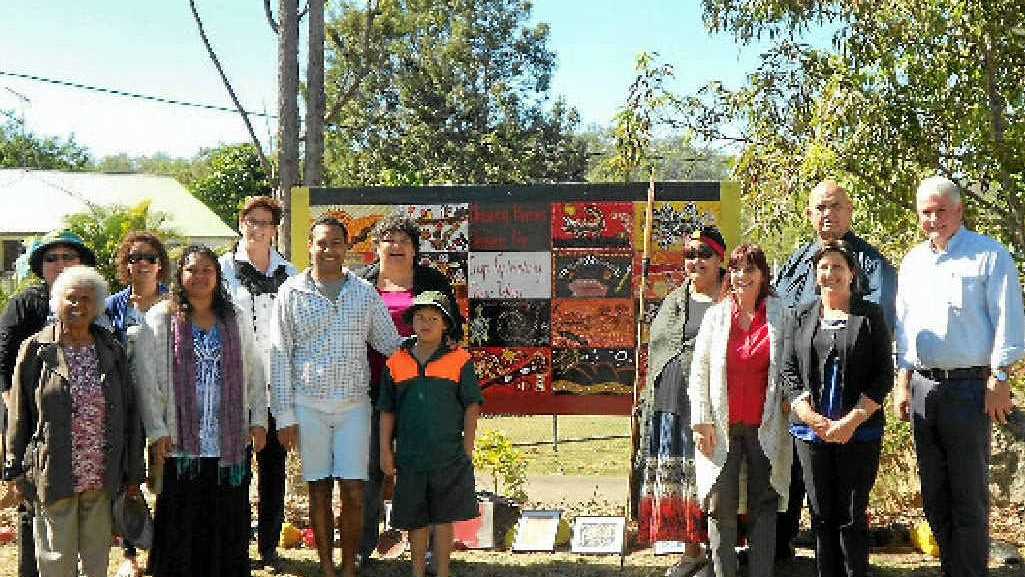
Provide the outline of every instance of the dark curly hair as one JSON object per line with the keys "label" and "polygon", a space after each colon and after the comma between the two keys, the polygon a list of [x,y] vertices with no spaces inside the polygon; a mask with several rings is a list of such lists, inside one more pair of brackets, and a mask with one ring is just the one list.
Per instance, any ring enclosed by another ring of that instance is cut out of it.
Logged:
{"label": "dark curly hair", "polygon": [[222,320],[234,318],[234,310],[231,299],[224,286],[222,270],[216,254],[208,247],[200,245],[190,245],[184,249],[178,262],[176,272],[172,300],[172,309],[175,314],[180,314],[188,317],[191,313],[191,306],[182,283],[183,269],[190,256],[197,255],[207,258],[214,264],[216,272],[216,285],[212,305],[215,314]]}
{"label": "dark curly hair", "polygon": [[[728,261],[727,270],[733,270],[742,269],[749,265],[753,266],[761,272],[762,276],[756,302],[761,303],[766,297],[777,295],[771,285],[771,274],[764,251],[758,244],[744,243],[737,246],[730,254]],[[722,285],[722,295],[725,299],[733,290],[731,277],[727,274]]]}
{"label": "dark curly hair", "polygon": [[400,213],[393,213],[386,216],[375,224],[369,236],[375,245],[389,233],[398,232],[407,235],[413,243],[414,251],[414,263],[419,262],[421,233],[420,227],[416,220]]}
{"label": "dark curly hair", "polygon": [[164,245],[156,233],[149,231],[131,231],[123,238],[116,254],[115,261],[118,280],[127,284],[131,278],[128,269],[128,257],[132,245],[137,242],[145,242],[156,252],[160,269],[157,278],[158,282],[166,282],[170,273],[171,267],[168,254]]}
{"label": "dark curly hair", "polygon": [[[817,269],[820,260],[828,253],[835,253],[841,255],[848,267],[852,275],[851,286],[850,288],[852,297],[859,296],[863,296],[863,289],[861,279],[860,267],[849,244],[842,240],[834,240],[823,243],[821,247],[817,250],[812,259],[813,269]],[[821,288],[816,284],[816,293]]]}

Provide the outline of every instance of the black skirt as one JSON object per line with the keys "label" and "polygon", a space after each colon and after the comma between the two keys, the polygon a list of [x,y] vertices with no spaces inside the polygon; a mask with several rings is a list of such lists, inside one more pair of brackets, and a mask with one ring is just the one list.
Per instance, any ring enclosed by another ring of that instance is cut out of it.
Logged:
{"label": "black skirt", "polygon": [[251,518],[248,491],[250,471],[247,458],[245,478],[238,486],[231,486],[220,470],[218,458],[203,458],[192,460],[192,467],[179,473],[179,458],[168,458],[164,466],[163,487],[157,498],[154,521],[154,542],[148,558],[147,574],[157,577],[250,577],[248,550]]}

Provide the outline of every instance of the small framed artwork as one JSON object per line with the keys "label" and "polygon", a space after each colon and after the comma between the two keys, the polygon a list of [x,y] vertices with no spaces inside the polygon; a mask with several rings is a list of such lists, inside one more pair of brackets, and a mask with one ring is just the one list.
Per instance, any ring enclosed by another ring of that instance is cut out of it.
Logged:
{"label": "small framed artwork", "polygon": [[490,549],[494,547],[494,502],[490,501],[478,501],[479,511],[479,516],[473,519],[455,522],[453,524],[454,541],[468,549]]}
{"label": "small framed artwork", "polygon": [[572,553],[591,554],[622,554],[624,545],[625,527],[625,518],[608,516],[584,516],[575,518],[571,543],[571,549]]}
{"label": "small framed artwork", "polygon": [[532,511],[523,511],[519,520],[512,548],[513,552],[554,552],[555,543],[559,522],[561,518],[561,512],[556,510],[536,510]]}
{"label": "small framed artwork", "polygon": [[653,545],[653,554],[658,555],[680,554],[684,553],[686,543],[682,541],[656,541]]}

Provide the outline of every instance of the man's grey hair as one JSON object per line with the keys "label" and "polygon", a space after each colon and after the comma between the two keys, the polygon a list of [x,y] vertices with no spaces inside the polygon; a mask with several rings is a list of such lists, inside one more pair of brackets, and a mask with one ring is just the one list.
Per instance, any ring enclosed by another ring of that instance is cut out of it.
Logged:
{"label": "man's grey hair", "polygon": [[50,310],[56,314],[64,294],[69,288],[82,287],[91,289],[93,293],[97,316],[104,313],[104,304],[109,294],[109,284],[95,268],[82,265],[77,265],[65,268],[55,280],[50,291]]}
{"label": "man's grey hair", "polygon": [[920,184],[917,190],[916,199],[916,203],[920,203],[930,198],[937,196],[941,196],[957,204],[961,204],[961,192],[959,187],[951,180],[942,176],[936,175],[924,179]]}

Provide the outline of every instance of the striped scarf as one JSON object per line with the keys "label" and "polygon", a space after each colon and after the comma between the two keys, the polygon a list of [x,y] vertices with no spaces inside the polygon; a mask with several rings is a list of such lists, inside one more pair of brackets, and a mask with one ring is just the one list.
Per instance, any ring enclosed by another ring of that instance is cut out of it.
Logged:
{"label": "striped scarf", "polygon": [[[233,316],[223,321],[218,321],[224,340],[222,351],[221,403],[218,417],[220,441],[220,465],[223,478],[227,478],[231,486],[239,486],[245,473],[247,436],[243,436],[245,412],[242,393],[243,371],[239,331],[235,320]],[[179,470],[193,469],[198,473],[198,461],[194,458],[200,454],[200,414],[197,408],[196,365],[191,321],[184,315],[176,314],[173,318],[172,330],[174,361],[173,375],[177,418],[177,431],[179,447],[187,457],[179,460]]]}

